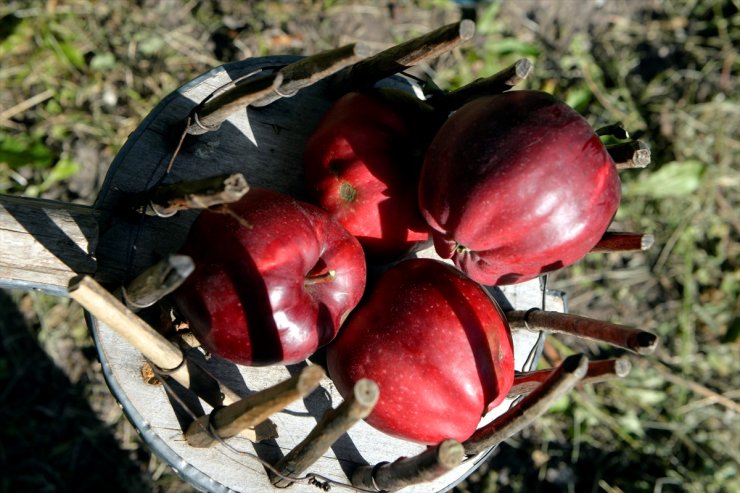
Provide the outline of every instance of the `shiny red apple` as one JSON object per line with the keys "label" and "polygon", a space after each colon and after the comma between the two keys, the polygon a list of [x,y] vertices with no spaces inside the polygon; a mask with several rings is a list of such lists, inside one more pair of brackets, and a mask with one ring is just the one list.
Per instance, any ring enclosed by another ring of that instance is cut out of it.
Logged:
{"label": "shiny red apple", "polygon": [[208,351],[231,361],[247,365],[291,364],[305,359],[334,338],[342,322],[359,301],[364,290],[366,275],[364,254],[358,242],[328,214],[314,206],[299,202],[285,195],[265,189],[252,189],[238,202],[202,212],[192,226],[181,252],[194,258],[195,271],[174,294],[175,305],[188,322],[194,334]]}
{"label": "shiny red apple", "polygon": [[435,444],[446,438],[465,440],[474,432],[483,414],[504,399],[513,382],[514,374],[513,346],[508,324],[501,310],[485,289],[452,266],[430,259],[410,259],[395,265],[382,274],[357,309],[352,313],[337,337],[327,348],[328,373],[343,396],[351,395],[354,383],[363,378],[372,379],[379,385],[379,401],[366,421],[377,429],[401,438],[427,444]]}
{"label": "shiny red apple", "polygon": [[431,227],[436,251],[442,258],[452,258],[455,264],[475,280],[486,285],[512,284],[530,279],[578,261],[599,241],[616,213],[620,199],[620,183],[615,165],[598,136],[582,116],[562,102],[547,93],[532,91],[512,91],[478,99],[463,106],[448,119],[430,144],[420,178],[419,200],[423,215]]}
{"label": "shiny red apple", "polygon": [[419,174],[425,149],[440,123],[433,109],[409,93],[390,89],[370,89],[346,94],[332,105],[308,140],[304,152],[305,174],[308,189],[316,203],[336,217],[345,228],[358,238],[368,256],[374,259],[388,260],[407,252],[419,242],[429,240],[428,229],[418,210],[417,190]]}

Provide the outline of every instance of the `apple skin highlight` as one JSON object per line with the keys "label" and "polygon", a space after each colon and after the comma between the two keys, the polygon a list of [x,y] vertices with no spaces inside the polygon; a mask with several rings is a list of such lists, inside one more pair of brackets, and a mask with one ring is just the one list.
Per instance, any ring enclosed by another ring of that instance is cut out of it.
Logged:
{"label": "apple skin highlight", "polygon": [[431,228],[436,251],[442,258],[451,258],[458,267],[480,283],[487,285],[501,285],[519,283],[574,263],[590,251],[603,235],[615,215],[621,197],[620,182],[614,162],[588,122],[577,112],[547,93],[532,91],[512,91],[497,95],[476,99],[451,115],[430,144],[422,170],[419,188],[419,203],[423,216]]}
{"label": "apple skin highlight", "polygon": [[514,377],[513,343],[506,318],[496,303],[482,287],[453,267],[432,259],[414,259],[401,262],[382,274],[358,308],[353,312],[337,338],[327,348],[328,373],[342,395],[349,395],[355,382],[363,378],[373,379],[381,389],[379,401],[366,421],[372,426],[393,436],[425,444],[435,444],[449,437],[463,441],[473,433],[485,412],[503,401],[512,385]]}
{"label": "apple skin highlight", "polygon": [[335,337],[342,322],[360,300],[367,280],[364,254],[358,242],[328,214],[312,205],[299,202],[285,195],[265,189],[252,189],[238,202],[213,210],[204,210],[194,222],[181,253],[192,256],[196,270],[174,294],[175,305],[188,322],[195,336],[209,352],[236,363],[247,365],[291,364],[304,360]]}

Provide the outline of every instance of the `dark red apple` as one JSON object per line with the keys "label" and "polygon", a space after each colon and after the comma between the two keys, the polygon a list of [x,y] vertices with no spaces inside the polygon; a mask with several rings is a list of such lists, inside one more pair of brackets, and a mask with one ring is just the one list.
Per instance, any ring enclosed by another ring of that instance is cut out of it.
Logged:
{"label": "dark red apple", "polygon": [[483,414],[504,399],[514,380],[514,361],[512,340],[505,316],[486,290],[452,266],[430,259],[410,259],[397,264],[382,274],[357,309],[352,313],[337,337],[327,348],[328,373],[343,396],[351,394],[354,383],[363,378],[372,379],[379,385],[379,400],[366,422],[393,436],[427,444],[435,444],[446,438],[465,440],[474,432]]}
{"label": "dark red apple", "polygon": [[306,182],[314,201],[337,218],[342,225],[360,241],[370,258],[388,260],[407,252],[419,242],[428,240],[428,229],[418,210],[417,192],[419,175],[425,149],[440,123],[433,109],[411,94],[399,90],[383,89],[372,89],[364,91],[348,93],[333,104],[307,141],[304,156]]}
{"label": "dark red apple", "polygon": [[600,240],[612,220],[620,202],[620,183],[615,165],[601,141],[587,121],[574,110],[547,93],[532,91],[512,91],[472,101],[453,114],[439,131],[429,147],[421,174],[419,197],[422,213],[431,227],[436,251],[442,258],[452,258],[455,264],[475,280],[486,285],[512,284],[530,279],[578,261]]}
{"label": "dark red apple", "polygon": [[358,242],[327,213],[312,205],[301,203],[285,195],[265,189],[252,189],[238,202],[202,212],[192,226],[181,252],[194,258],[195,271],[174,294],[175,304],[203,346],[212,353],[234,362],[247,365],[290,364],[303,360],[334,338],[342,322],[359,301],[364,290],[366,275],[364,254]]}

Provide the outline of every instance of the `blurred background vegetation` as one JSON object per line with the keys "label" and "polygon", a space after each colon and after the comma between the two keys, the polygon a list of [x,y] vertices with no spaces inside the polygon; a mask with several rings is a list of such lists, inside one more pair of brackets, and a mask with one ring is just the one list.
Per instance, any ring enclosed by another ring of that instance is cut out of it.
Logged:
{"label": "blurred background vegetation", "polygon": [[[592,254],[580,263],[550,276],[549,287],[568,292],[570,312],[636,326],[659,333],[662,344],[654,356],[633,358],[633,372],[621,381],[576,390],[534,426],[501,446],[490,461],[457,489],[461,492],[524,491],[739,492],[740,436],[739,252],[738,163],[740,116],[737,83],[740,14],[738,0],[535,0],[483,2],[428,0],[390,2],[185,0],[95,1],[9,1],[0,6],[0,193],[92,204],[112,157],[159,99],[199,74],[228,61],[268,54],[309,54],[357,40],[379,49],[465,16],[477,20],[477,36],[471,43],[413,71],[447,90],[492,73],[523,57],[535,62],[534,74],[523,86],[553,92],[584,114],[595,127],[617,121],[652,147],[653,162],[649,169],[622,171],[623,201],[612,229],[653,233],[657,241],[649,252],[633,254]],[[192,489],[148,451],[125,418],[106,387],[79,306],[43,294],[0,290],[0,492],[99,490],[180,492]],[[566,338],[550,339],[548,354],[555,358],[578,351],[605,357],[618,354],[609,348]]]}

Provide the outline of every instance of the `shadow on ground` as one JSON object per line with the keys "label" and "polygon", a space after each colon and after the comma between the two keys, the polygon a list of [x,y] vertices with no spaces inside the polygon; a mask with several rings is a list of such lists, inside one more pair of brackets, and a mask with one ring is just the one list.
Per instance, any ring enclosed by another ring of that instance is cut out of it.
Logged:
{"label": "shadow on ground", "polygon": [[136,492],[153,491],[141,468],[117,442],[111,429],[101,422],[86,401],[82,385],[72,384],[41,348],[9,295],[0,289],[0,413],[0,490],[6,492],[109,491]]}

